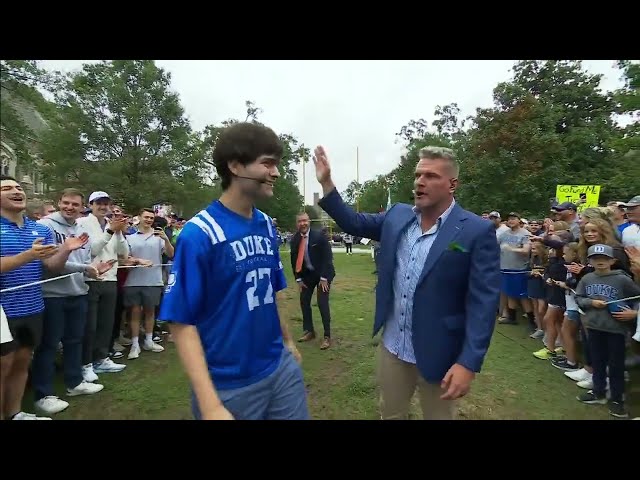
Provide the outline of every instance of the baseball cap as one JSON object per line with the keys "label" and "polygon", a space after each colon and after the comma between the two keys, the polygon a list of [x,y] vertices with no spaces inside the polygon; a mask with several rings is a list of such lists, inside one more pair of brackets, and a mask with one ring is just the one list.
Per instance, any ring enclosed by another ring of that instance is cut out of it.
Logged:
{"label": "baseball cap", "polygon": [[97,191],[92,193],[89,197],[89,203],[91,203],[96,200],[104,198],[110,199],[110,197],[106,192],[102,191]]}
{"label": "baseball cap", "polygon": [[627,207],[631,207],[640,206],[640,195],[635,196],[628,201],[630,202],[624,203],[620,202],[618,206]]}
{"label": "baseball cap", "polygon": [[500,219],[501,217],[500,213],[496,211],[491,211],[488,216],[491,218],[492,217]]}
{"label": "baseball cap", "polygon": [[507,218],[514,217],[520,219],[521,219],[521,215],[516,212],[510,212],[507,217]]}
{"label": "baseball cap", "polygon": [[558,211],[572,210],[577,211],[577,208],[575,204],[571,202],[565,202],[558,205],[552,207],[551,210]]}
{"label": "baseball cap", "polygon": [[611,258],[615,258],[612,247],[608,245],[600,244],[590,246],[587,253],[588,258],[598,255],[606,256]]}

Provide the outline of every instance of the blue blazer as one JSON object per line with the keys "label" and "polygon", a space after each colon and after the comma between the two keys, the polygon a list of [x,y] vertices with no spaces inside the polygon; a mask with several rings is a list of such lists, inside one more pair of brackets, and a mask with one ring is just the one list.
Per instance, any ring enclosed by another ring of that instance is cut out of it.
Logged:
{"label": "blue blazer", "polygon": [[[496,315],[499,304],[500,272],[500,253],[493,224],[463,209],[457,203],[442,226],[425,262],[414,296],[412,327],[412,340],[418,370],[427,382],[439,383],[452,365],[457,363],[474,372],[480,372],[495,327]],[[416,218],[411,205],[395,204],[387,212],[376,214],[356,213],[344,203],[335,189],[318,203],[346,233],[380,241],[375,319],[373,333],[374,337],[383,326],[393,307],[393,281],[397,259],[397,248],[401,235]]]}

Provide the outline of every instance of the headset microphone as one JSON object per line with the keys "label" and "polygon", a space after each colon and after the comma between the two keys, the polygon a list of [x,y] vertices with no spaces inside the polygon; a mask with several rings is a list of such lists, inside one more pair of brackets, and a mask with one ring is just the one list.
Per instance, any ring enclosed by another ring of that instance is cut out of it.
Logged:
{"label": "headset microphone", "polygon": [[270,181],[263,179],[261,179],[250,177],[235,175],[234,173],[234,176],[238,178],[247,179],[255,181],[259,183],[271,183]]}

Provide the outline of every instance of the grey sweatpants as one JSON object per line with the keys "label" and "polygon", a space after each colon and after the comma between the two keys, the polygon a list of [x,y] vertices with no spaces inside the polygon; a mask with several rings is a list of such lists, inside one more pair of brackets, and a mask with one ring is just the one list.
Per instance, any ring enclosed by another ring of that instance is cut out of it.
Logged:
{"label": "grey sweatpants", "polygon": [[93,281],[87,283],[89,286],[88,298],[89,304],[88,311],[88,315],[83,345],[83,365],[85,365],[102,360],[108,357],[109,349],[112,337],[117,295],[117,281]]}

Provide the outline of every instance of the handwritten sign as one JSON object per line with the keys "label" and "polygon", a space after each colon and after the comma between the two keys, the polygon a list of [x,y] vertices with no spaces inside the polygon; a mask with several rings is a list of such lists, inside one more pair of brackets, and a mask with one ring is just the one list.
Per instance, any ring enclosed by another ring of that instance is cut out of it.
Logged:
{"label": "handwritten sign", "polygon": [[599,205],[600,185],[557,185],[556,193],[556,197],[559,203],[567,202],[571,202],[577,205],[579,213],[580,212],[587,208],[596,207]]}

